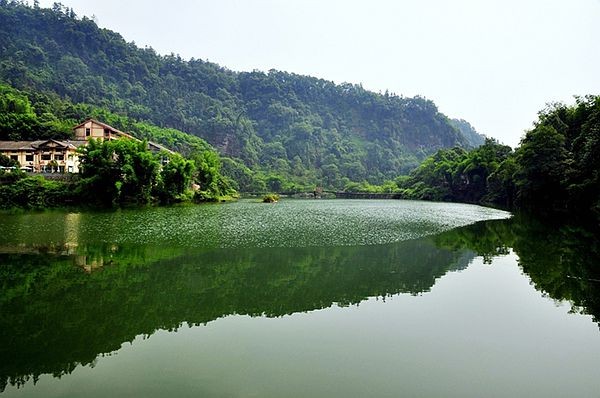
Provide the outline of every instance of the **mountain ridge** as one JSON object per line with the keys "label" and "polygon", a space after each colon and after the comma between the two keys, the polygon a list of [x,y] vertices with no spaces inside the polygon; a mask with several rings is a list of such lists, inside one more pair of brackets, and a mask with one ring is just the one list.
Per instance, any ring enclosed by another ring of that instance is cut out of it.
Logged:
{"label": "mountain ridge", "polygon": [[89,103],[138,120],[180,130],[205,139],[225,156],[233,158],[233,168],[246,166],[266,181],[271,177],[306,185],[315,184],[339,188],[351,181],[383,182],[409,172],[425,157],[441,148],[477,146],[476,134],[469,137],[435,106],[433,102],[422,97],[409,98],[371,92],[355,84],[338,84],[319,78],[272,70],[268,71],[235,72],[219,65],[194,58],[187,61],[176,55],[160,56],[152,48],[141,48],[125,41],[120,34],[97,26],[94,21],[86,17],[78,18],[72,10],[57,4],[51,9],[36,8],[15,2],[3,1],[0,5],[0,79],[17,88],[54,93],[75,103]]}

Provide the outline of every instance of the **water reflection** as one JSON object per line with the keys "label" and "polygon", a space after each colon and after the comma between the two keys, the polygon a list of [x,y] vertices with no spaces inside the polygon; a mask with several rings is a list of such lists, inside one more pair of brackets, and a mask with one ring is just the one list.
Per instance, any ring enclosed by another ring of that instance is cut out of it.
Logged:
{"label": "water reflection", "polygon": [[434,238],[437,246],[449,249],[460,250],[468,249],[483,257],[486,262],[491,264],[493,257],[507,253],[510,248],[518,255],[520,266],[537,290],[557,301],[569,301],[572,306],[572,311],[590,315],[596,323],[600,323],[600,247],[600,243],[595,233],[580,227],[551,225],[526,217],[516,217],[510,220],[487,221],[443,233]]}
{"label": "water reflection", "polygon": [[231,314],[274,317],[338,305],[357,305],[368,297],[385,297],[402,293],[418,295],[430,290],[437,280],[447,272],[464,269],[477,254],[493,265],[493,259],[512,250],[518,255],[520,265],[536,288],[556,300],[570,300],[574,311],[592,315],[596,323],[600,318],[600,271],[597,267],[599,248],[594,235],[575,228],[549,228],[532,220],[515,219],[482,222],[433,236],[393,244],[374,246],[279,248],[199,249],[174,247],[104,244],[79,244],[74,236],[62,244],[41,246],[25,245],[0,247],[0,279],[3,285],[0,300],[0,367],[0,390],[9,383],[19,385],[44,373],[58,376],[72,372],[78,365],[93,365],[98,355],[113,352],[139,335],[152,335],[157,329],[175,330],[184,322],[193,325],[201,325]]}

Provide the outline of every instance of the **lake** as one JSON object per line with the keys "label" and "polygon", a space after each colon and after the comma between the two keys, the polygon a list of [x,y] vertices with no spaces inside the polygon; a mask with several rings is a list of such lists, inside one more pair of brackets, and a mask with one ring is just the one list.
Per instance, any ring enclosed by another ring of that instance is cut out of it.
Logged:
{"label": "lake", "polygon": [[600,246],[595,236],[579,228],[551,227],[497,210],[471,205],[391,200],[285,200],[273,205],[244,200],[232,204],[129,209],[107,212],[70,212],[65,210],[0,215],[0,392],[6,397],[164,397],[519,397],[597,397],[600,390]]}

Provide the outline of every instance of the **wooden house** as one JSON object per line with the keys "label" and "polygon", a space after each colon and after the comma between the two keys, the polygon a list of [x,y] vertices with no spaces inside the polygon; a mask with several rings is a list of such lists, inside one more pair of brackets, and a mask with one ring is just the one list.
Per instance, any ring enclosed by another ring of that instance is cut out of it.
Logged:
{"label": "wooden house", "polygon": [[109,125],[94,119],[87,119],[87,120],[73,128],[75,140],[86,141],[91,138],[93,139],[110,140],[121,138],[137,139],[136,138]]}
{"label": "wooden house", "polygon": [[79,173],[79,163],[77,149],[80,145],[85,145],[86,141],[65,141],[50,139],[49,140],[27,141],[0,141],[0,153],[19,163],[21,169],[29,172],[66,173]]}
{"label": "wooden house", "polygon": [[[57,140],[53,139],[33,141],[0,141],[0,153],[19,163],[21,169],[29,172],[64,173],[79,173],[79,161],[77,148],[86,145],[89,139],[109,140],[120,139],[129,139],[137,141],[141,141],[133,136],[94,119],[88,119],[73,128],[74,140]],[[174,152],[156,143],[148,142],[148,148],[154,152]],[[169,162],[166,156],[161,159],[162,164]]]}

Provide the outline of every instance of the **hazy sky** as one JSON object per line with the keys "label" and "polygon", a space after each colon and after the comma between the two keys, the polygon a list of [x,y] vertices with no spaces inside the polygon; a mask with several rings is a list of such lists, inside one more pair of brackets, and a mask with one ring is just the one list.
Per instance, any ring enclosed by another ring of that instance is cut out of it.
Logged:
{"label": "hazy sky", "polygon": [[[433,100],[447,116],[466,119],[482,132],[514,147],[548,101],[573,102],[573,95],[600,94],[600,0],[423,0],[419,1],[385,0],[238,0],[184,1],[62,0],[63,4],[73,8],[78,15],[96,16],[99,25],[120,32],[127,41],[134,41],[140,46],[150,46],[162,54],[176,53],[185,58],[198,58],[215,62],[232,70],[277,69],[342,82],[361,83],[365,88],[375,91],[388,91],[405,96],[421,95]],[[41,0],[41,6],[50,6],[54,1]]]}

